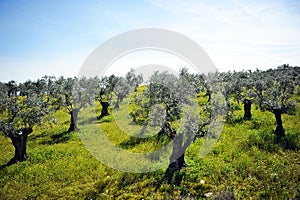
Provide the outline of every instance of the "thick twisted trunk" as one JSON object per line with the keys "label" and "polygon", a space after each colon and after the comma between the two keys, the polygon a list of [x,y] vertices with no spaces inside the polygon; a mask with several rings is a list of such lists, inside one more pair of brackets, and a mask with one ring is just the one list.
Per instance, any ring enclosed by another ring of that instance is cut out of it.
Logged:
{"label": "thick twisted trunk", "polygon": [[109,104],[110,103],[106,102],[101,101],[100,103],[102,107],[101,113],[99,117],[98,118],[100,119],[104,117],[104,116],[108,116],[109,114],[108,110]]}
{"label": "thick twisted trunk", "polygon": [[116,109],[120,108],[119,103],[119,101],[120,103],[119,98],[116,103],[114,108],[116,108]]}
{"label": "thick twisted trunk", "polygon": [[117,101],[114,108],[119,108],[120,106],[119,107],[120,102],[124,101],[123,100],[123,97],[119,95],[117,97]]}
{"label": "thick twisted trunk", "polygon": [[183,134],[181,134],[174,137],[173,142],[173,148],[172,153],[170,157],[170,163],[168,168],[172,171],[174,172],[176,171],[180,171],[182,167],[186,166],[186,161],[185,163],[184,156],[185,150],[183,146]]}
{"label": "thick twisted trunk", "polygon": [[207,89],[206,92],[205,96],[208,96],[208,102],[212,101],[211,100],[211,92],[212,94],[211,90]]}
{"label": "thick twisted trunk", "polygon": [[251,112],[251,108],[252,102],[251,100],[246,99],[243,101],[244,107],[244,119],[246,120],[250,120],[252,116]]}
{"label": "thick twisted trunk", "polygon": [[28,157],[27,156],[26,150],[27,140],[28,135],[33,132],[32,128],[23,128],[21,129],[20,129],[13,134],[10,134],[9,136],[15,149],[15,153],[13,158],[7,163],[7,166],[20,162],[27,160]]}
{"label": "thick twisted trunk", "polygon": [[184,156],[185,152],[188,147],[192,142],[193,141],[192,137],[189,137],[185,142],[184,140],[184,136],[181,132],[181,134],[177,134],[171,127],[169,123],[165,123],[162,128],[159,132],[158,135],[164,134],[166,135],[173,140],[173,147],[171,155],[169,159],[170,159],[170,163],[168,167],[167,171],[172,174],[177,171],[180,171],[183,167],[187,166]]}
{"label": "thick twisted trunk", "polygon": [[73,110],[69,113],[71,118],[70,121],[70,126],[68,130],[68,132],[77,131],[78,131],[77,125],[77,121],[79,109],[71,109]]}
{"label": "thick twisted trunk", "polygon": [[279,142],[282,137],[284,137],[284,133],[285,131],[282,124],[282,113],[280,109],[274,109],[273,112],[275,116],[277,125],[276,127],[275,134],[275,138],[276,142]]}

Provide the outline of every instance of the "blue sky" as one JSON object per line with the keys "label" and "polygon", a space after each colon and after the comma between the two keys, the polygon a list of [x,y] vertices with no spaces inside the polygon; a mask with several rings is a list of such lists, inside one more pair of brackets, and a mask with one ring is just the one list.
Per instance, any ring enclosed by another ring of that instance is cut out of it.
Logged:
{"label": "blue sky", "polygon": [[[90,53],[100,44],[110,38],[123,32],[141,28],[163,28],[179,32],[187,36],[202,46],[214,62],[218,69],[222,71],[233,70],[254,69],[258,68],[263,69],[272,68],[285,63],[300,66],[300,3],[296,0],[253,1],[231,0],[217,1],[179,0],[99,1],[61,1],[57,0],[45,1],[19,0],[15,1],[1,0],[0,5],[0,66],[1,70],[0,81],[35,79],[45,75],[53,75],[76,76],[81,66]],[[127,60],[124,64],[134,65]],[[156,60],[157,64],[165,62]]]}

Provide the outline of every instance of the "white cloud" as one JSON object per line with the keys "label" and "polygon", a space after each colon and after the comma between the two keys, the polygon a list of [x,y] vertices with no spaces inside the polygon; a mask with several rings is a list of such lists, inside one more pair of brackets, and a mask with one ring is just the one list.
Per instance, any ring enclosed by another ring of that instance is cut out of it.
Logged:
{"label": "white cloud", "polygon": [[264,2],[256,1],[181,1],[162,0],[164,1],[150,1],[157,7],[173,14],[174,20],[166,26],[172,29],[183,33],[195,40],[204,48],[213,59],[218,68],[226,70],[231,66],[231,69],[236,68],[240,69],[246,66],[250,68],[257,67],[266,66],[266,68],[273,67],[285,63],[296,65],[300,65],[300,59],[295,58],[294,51],[299,52],[300,44],[300,17],[294,10],[295,5],[291,6],[279,1]]}

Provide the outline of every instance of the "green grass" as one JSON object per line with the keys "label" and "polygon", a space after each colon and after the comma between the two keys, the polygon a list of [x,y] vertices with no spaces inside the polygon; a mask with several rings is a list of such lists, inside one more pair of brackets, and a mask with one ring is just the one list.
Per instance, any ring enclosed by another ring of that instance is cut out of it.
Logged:
{"label": "green grass", "polygon": [[[219,193],[226,194],[225,192],[233,194],[236,199],[291,199],[295,197],[300,188],[300,156],[299,151],[300,143],[299,139],[300,133],[300,105],[298,101],[296,115],[283,115],[283,124],[286,130],[286,136],[281,143],[275,145],[273,132],[275,128],[275,119],[272,113],[259,111],[252,107],[253,120],[248,121],[240,120],[243,115],[243,110],[234,110],[234,117],[235,123],[225,123],[220,139],[207,156],[201,159],[199,152],[203,139],[199,139],[189,147],[185,157],[189,165],[185,168],[169,182],[165,177],[165,168],[152,172],[138,174],[121,172],[106,166],[96,159],[84,146],[79,135],[83,132],[92,132],[95,127],[104,130],[106,136],[113,143],[129,152],[150,152],[160,147],[155,137],[137,139],[132,136],[126,134],[127,128],[138,134],[142,128],[130,123],[130,119],[126,117],[129,109],[112,109],[113,117],[106,117],[98,121],[94,119],[95,115],[93,108],[84,110],[80,123],[81,132],[66,133],[69,123],[69,115],[61,111],[55,114],[59,123],[49,126],[35,128],[28,140],[28,151],[29,161],[24,162],[0,169],[0,199],[174,199],[178,198],[195,199],[205,198],[204,193],[211,192],[215,195]],[[0,164],[6,163],[13,155],[13,148],[10,139],[1,135],[0,140],[1,153],[0,158]],[[84,122],[92,122],[93,126],[85,127]],[[123,162],[129,162],[125,157]],[[98,114],[100,109],[95,107]],[[151,134],[154,129],[146,133]],[[201,183],[202,179],[206,183]]]}

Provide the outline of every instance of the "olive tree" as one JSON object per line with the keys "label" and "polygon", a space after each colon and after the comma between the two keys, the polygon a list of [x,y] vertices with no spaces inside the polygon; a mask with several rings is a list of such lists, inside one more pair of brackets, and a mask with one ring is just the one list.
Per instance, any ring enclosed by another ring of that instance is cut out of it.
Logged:
{"label": "olive tree", "polygon": [[84,78],[86,77],[78,78],[68,78],[60,77],[55,81],[55,85],[53,94],[53,98],[58,100],[54,103],[64,109],[70,116],[70,125],[68,131],[69,132],[78,130],[77,126],[77,122],[78,114],[80,110],[88,105],[92,105],[95,98],[95,93],[98,81],[97,82],[97,78]]}
{"label": "olive tree", "polygon": [[119,108],[119,105],[128,94],[130,94],[131,90],[131,85],[127,82],[125,78],[121,77],[120,77],[114,89],[114,93],[116,94],[117,98],[115,105],[115,108]]}
{"label": "olive tree", "polygon": [[[206,78],[205,84],[207,89],[207,94],[205,94],[209,96],[208,102],[212,101],[212,97],[214,94],[215,90],[221,93],[224,98],[224,102],[223,102],[225,107],[223,109],[227,110],[226,111],[226,119],[228,120],[232,118],[233,113],[234,109],[231,105],[230,101],[235,91],[234,85],[232,79],[232,74],[229,72],[221,72],[215,71],[217,72],[212,72],[207,75]],[[217,94],[216,94],[217,96],[221,94]]]}
{"label": "olive tree", "polygon": [[275,70],[269,70],[260,74],[260,79],[256,80],[260,82],[260,83],[256,85],[263,86],[263,89],[259,95],[261,100],[261,106],[263,110],[267,110],[273,113],[275,117],[277,126],[275,130],[276,141],[280,141],[280,140],[285,134],[285,130],[282,123],[282,114],[287,113],[291,111],[295,108],[295,101],[293,101],[291,97],[294,92],[295,88],[295,83],[290,73],[284,68],[279,68]]}
{"label": "olive tree", "polygon": [[211,97],[211,92],[209,88],[210,88],[208,83],[207,82],[207,76],[204,74],[196,73],[198,74],[193,74],[189,73],[187,68],[182,68],[181,70],[180,68],[179,75],[180,77],[185,79],[194,89],[197,94],[202,93],[200,92],[205,92],[205,96],[208,96],[208,101],[210,101]]}
{"label": "olive tree", "polygon": [[173,141],[173,149],[170,158],[170,162],[168,170],[173,172],[178,171],[183,167],[187,165],[184,156],[187,149],[194,140],[199,137],[203,137],[207,132],[207,127],[212,119],[212,110],[208,105],[201,108],[198,106],[198,102],[196,96],[196,88],[186,80],[184,76],[176,77],[177,76],[165,72],[161,73],[156,72],[151,76],[149,85],[147,85],[141,94],[137,93],[132,103],[136,104],[134,110],[130,113],[134,122],[144,126],[159,126],[160,130],[157,135],[160,136],[165,135]]}
{"label": "olive tree", "polygon": [[256,94],[254,90],[254,88],[253,73],[250,71],[244,72],[246,71],[242,71],[240,72],[235,72],[231,73],[231,80],[230,80],[232,84],[232,94],[235,100],[239,102],[241,101],[243,103],[244,111],[244,119],[249,121],[252,117],[251,108],[253,103],[256,99]]}
{"label": "olive tree", "polygon": [[142,74],[140,74],[136,75],[134,69],[131,69],[125,76],[125,77],[127,84],[129,84],[130,87],[135,89],[133,90],[136,91],[140,83],[141,84],[143,82],[143,78]]}
{"label": "olive tree", "polygon": [[42,93],[37,87],[37,82],[26,81],[24,84],[17,85],[13,80],[6,84],[0,83],[0,109],[1,113],[0,124],[0,129],[4,134],[10,138],[15,149],[14,157],[6,164],[9,165],[27,160],[26,147],[28,135],[33,132],[33,126],[40,125],[45,122],[49,122],[49,121],[52,116],[52,112],[51,108],[47,102],[45,97]]}
{"label": "olive tree", "polygon": [[101,104],[102,108],[100,115],[99,114],[98,119],[100,119],[104,117],[109,115],[109,107],[111,103],[116,85],[120,78],[114,75],[112,75],[108,77],[107,76],[103,77],[99,80],[98,84],[96,87],[96,100]]}
{"label": "olive tree", "polygon": [[143,82],[143,78],[141,74],[137,75],[136,75],[134,70],[132,69],[124,76],[126,77],[119,77],[117,82],[114,88],[114,92],[117,97],[115,108],[119,108],[119,103],[122,102],[125,97],[129,94],[134,91],[136,92],[139,85],[140,84]]}

